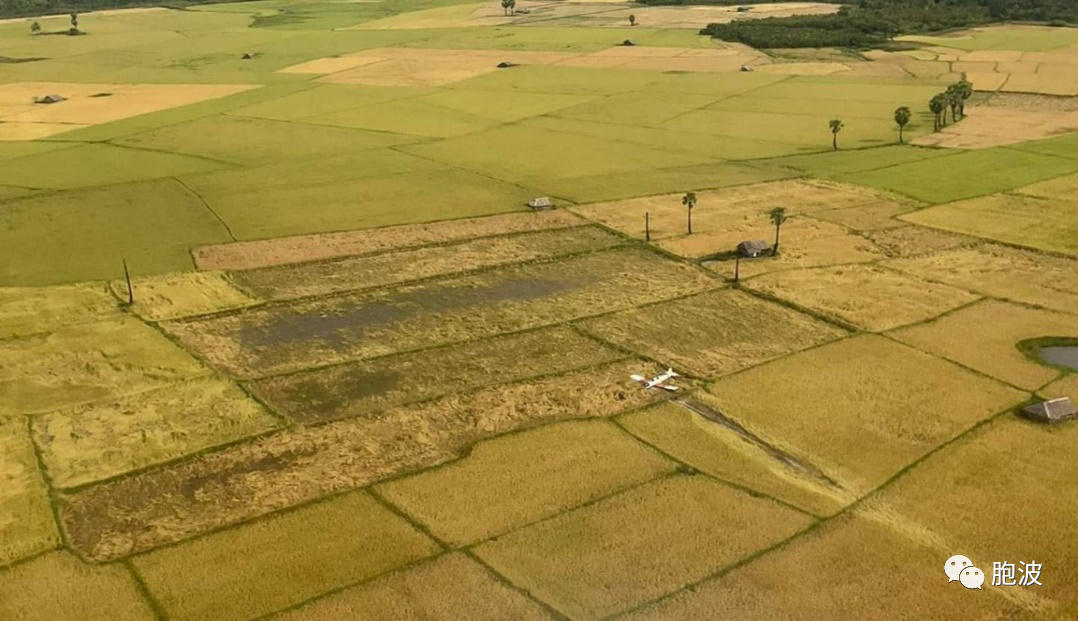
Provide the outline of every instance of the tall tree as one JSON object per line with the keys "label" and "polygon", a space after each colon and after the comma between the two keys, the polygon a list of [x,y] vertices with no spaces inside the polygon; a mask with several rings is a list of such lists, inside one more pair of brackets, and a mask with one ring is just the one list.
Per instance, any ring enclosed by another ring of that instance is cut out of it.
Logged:
{"label": "tall tree", "polygon": [[73,11],[70,15],[70,21],[72,29],[77,30],[78,26],[78,14]]}
{"label": "tall tree", "polygon": [[631,14],[628,16],[628,20],[630,24],[630,26],[635,26],[636,21],[636,17],[635,14]]}
{"label": "tall tree", "polygon": [[838,119],[833,119],[829,121],[829,127],[833,137],[832,145],[834,150],[838,150],[837,141],[837,136],[840,131],[844,128],[844,124],[842,120]]}
{"label": "tall tree", "polygon": [[973,87],[971,83],[965,80],[962,80],[956,84],[956,90],[959,96],[959,114],[963,117],[965,116],[964,109],[965,102],[973,95]]}
{"label": "tall tree", "polygon": [[953,84],[948,86],[943,95],[947,106],[950,108],[952,116],[952,122],[957,122],[957,113],[961,100],[957,85]]}
{"label": "tall tree", "polygon": [[509,0],[509,3],[510,15],[515,15],[516,0]]}
{"label": "tall tree", "polygon": [[769,219],[775,225],[775,242],[772,248],[772,257],[777,254],[779,248],[780,232],[781,227],[789,218],[785,207],[775,207],[768,212]]}
{"label": "tall tree", "polygon": [[501,0],[501,6],[503,9],[503,14],[507,16],[510,4],[510,0]]}
{"label": "tall tree", "polygon": [[692,210],[695,205],[697,200],[694,192],[688,192],[683,196],[682,203],[687,209],[687,230],[688,234],[692,234]]}
{"label": "tall tree", "polygon": [[899,106],[894,112],[894,119],[899,128],[899,140],[900,144],[903,144],[903,130],[910,120],[912,115],[910,109],[906,106]]}
{"label": "tall tree", "polygon": [[929,105],[930,111],[932,111],[934,115],[934,130],[938,131],[941,127],[945,125],[945,116],[941,123],[941,113],[943,113],[945,109],[945,100],[943,94],[937,94],[931,98]]}

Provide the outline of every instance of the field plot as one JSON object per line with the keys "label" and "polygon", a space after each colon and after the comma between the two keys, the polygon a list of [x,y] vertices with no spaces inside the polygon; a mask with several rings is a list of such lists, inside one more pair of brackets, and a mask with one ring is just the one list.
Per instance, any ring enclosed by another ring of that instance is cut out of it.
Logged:
{"label": "field plot", "polygon": [[99,284],[80,284],[68,286],[29,288],[0,288],[0,339],[39,333],[119,315],[117,300],[110,295],[105,287]]}
{"label": "field plot", "polygon": [[113,145],[91,143],[47,153],[8,160],[0,174],[0,183],[21,187],[55,190],[70,190],[84,187],[126,183],[215,170],[221,168],[223,164],[204,159],[178,154],[145,151]]}
{"label": "field plot", "polygon": [[1038,390],[1038,394],[1046,399],[1050,399],[1064,397],[1069,397],[1073,399],[1078,399],[1078,373],[1071,373],[1052,383],[1045,387]]}
{"label": "field plot", "polygon": [[[642,486],[475,547],[476,554],[506,577],[574,619],[598,619],[677,590],[778,541],[809,525],[812,518],[766,499],[759,499],[703,477],[675,477]],[[629,545],[611,544],[618,541],[633,542]]]}
{"label": "field plot", "polygon": [[875,618],[904,619],[912,609],[926,618],[964,618],[968,619],[1019,618],[1020,608],[991,590],[975,594],[965,589],[945,589],[936,586],[945,577],[939,568],[950,551],[893,530],[859,513],[838,518],[813,532],[803,535],[781,549],[765,555],[721,577],[623,618],[627,621],[655,621],[673,619],[708,619],[718,609],[735,619],[768,618],[803,621],[836,621]]}
{"label": "field plot", "polygon": [[977,300],[980,296],[946,285],[929,282],[874,266],[851,265],[803,270],[785,271],[761,276],[745,283],[748,287],[850,323],[871,331],[880,331],[929,319],[952,309]]}
{"label": "field plot", "polygon": [[1029,359],[1016,346],[1021,340],[1051,336],[1078,336],[1078,323],[1074,316],[1045,310],[1039,310],[999,301],[987,300],[925,324],[911,327],[893,333],[894,337],[917,348],[937,354],[1011,384],[1032,391],[1058,377],[1059,371]]}
{"label": "field plot", "polygon": [[282,121],[296,121],[310,117],[324,115],[359,107],[412,97],[422,93],[413,88],[325,84],[317,84],[308,89],[229,111],[231,115]]}
{"label": "field plot", "polygon": [[474,442],[504,433],[550,422],[612,415],[648,404],[656,395],[627,386],[627,376],[632,373],[659,373],[658,366],[623,362],[574,373],[504,386],[390,410],[375,417],[346,420],[310,428],[297,428],[149,472],[94,486],[66,496],[63,518],[74,546],[95,559],[109,559],[137,552],[338,491],[360,487],[392,476],[450,461]]}
{"label": "field plot", "polygon": [[72,487],[107,478],[266,431],[277,426],[277,421],[230,382],[213,379],[199,379],[109,401],[102,401],[33,417],[33,423],[36,439],[53,483],[57,487]]}
{"label": "field plot", "polygon": [[966,115],[959,123],[953,124],[936,133],[916,138],[911,144],[922,146],[975,149],[1007,145],[1051,137],[1063,133],[1078,130],[1078,112],[1061,112],[1038,111],[987,106],[972,106],[966,109]]}
{"label": "field plot", "polygon": [[906,258],[941,252],[965,246],[974,245],[982,243],[979,239],[916,226],[905,226],[901,227],[867,232],[865,236],[888,257],[899,258]]}
{"label": "field plot", "polygon": [[[1071,158],[1078,158],[1078,133],[1071,132],[1054,138],[1026,142],[1011,146],[1012,149]],[[1039,190],[1051,191],[1067,185],[1074,187],[1078,175],[1070,175],[1050,180],[1015,190],[1016,193],[1035,195],[1040,195]],[[1075,103],[1075,110],[1078,111],[1078,103]]]}
{"label": "field plot", "polygon": [[20,286],[63,283],[78,280],[102,280],[123,277],[122,261],[126,259],[135,275],[149,274],[190,269],[192,264],[188,249],[190,245],[229,241],[228,232],[198,200],[174,180],[152,181],[24,197],[6,202],[0,215],[0,262],[7,266],[0,274],[0,285]]}
{"label": "field plot", "polygon": [[[40,472],[25,420],[20,417],[9,417],[0,409],[0,478],[5,482],[0,488],[0,566],[13,562],[59,545],[60,540],[50,506],[47,489]],[[4,577],[0,572],[0,594],[4,589]],[[2,613],[5,599],[0,597],[0,611]]]}
{"label": "field plot", "polygon": [[1078,305],[1078,261],[1056,257],[1000,246],[984,244],[969,248],[958,248],[924,256],[887,261],[884,265],[924,279],[939,281],[994,297],[1037,305],[1059,311],[1074,313]]}
{"label": "field plot", "polygon": [[63,329],[47,334],[0,342],[0,393],[5,394],[6,406],[18,413],[41,413],[100,399],[107,399],[155,388],[178,380],[207,374],[208,370],[185,352],[151,328],[132,318],[122,318]]}
{"label": "field plot", "polygon": [[1001,194],[972,199],[934,207],[903,216],[904,220],[917,224],[989,239],[1078,256],[1078,199],[1062,200]]}
{"label": "field plot", "polygon": [[340,257],[405,249],[428,244],[442,244],[475,237],[491,236],[571,227],[586,223],[580,218],[566,211],[557,210],[532,213],[520,213],[397,226],[365,230],[300,236],[197,247],[191,252],[199,269],[245,270]]}
{"label": "field plot", "polygon": [[20,621],[58,621],[62,619],[77,619],[81,621],[150,621],[156,617],[140,594],[135,582],[122,566],[90,566],[65,552],[56,552],[4,571],[0,572],[0,617]]}
{"label": "field plot", "polygon": [[594,253],[557,262],[522,266],[398,289],[259,308],[242,313],[206,319],[163,323],[167,330],[187,346],[236,376],[248,378],[443,344],[557,323],[604,311],[617,310],[712,288],[715,282],[694,267],[673,262],[643,250],[629,249]]}
{"label": "field plot", "polygon": [[555,370],[565,371],[623,359],[624,355],[566,328],[558,327],[363,362],[352,363],[261,380],[248,385],[253,392],[277,411],[300,423],[308,424],[361,416],[371,418],[377,410],[476,389],[495,383],[506,383],[547,374]]}
{"label": "field plot", "polygon": [[[188,272],[133,279],[132,286],[136,303],[130,306],[133,312],[150,321],[157,321],[210,313],[252,305],[260,302],[235,287],[226,275],[219,272],[192,273]],[[116,298],[127,301],[126,281],[118,280],[110,283],[111,289]]]}
{"label": "field plot", "polygon": [[436,553],[439,546],[366,494],[358,492],[277,516],[135,558],[134,565],[171,619],[196,621],[209,618],[239,621],[269,613]]}
{"label": "field plot", "polygon": [[594,100],[596,96],[549,93],[523,93],[457,89],[455,90],[442,90],[417,98],[418,102],[429,104],[454,111],[503,122],[514,122]]}
{"label": "field plot", "polygon": [[770,443],[814,465],[856,494],[866,493],[932,449],[976,423],[1025,398],[1025,394],[946,362],[878,336],[864,335],[807,351],[716,381],[709,390],[721,410]]}
{"label": "field plot", "polygon": [[[880,252],[873,243],[860,236],[852,234],[847,234],[811,239],[803,239],[791,244],[788,240],[783,241],[779,254],[774,257],[765,255],[756,259],[740,262],[740,278],[747,279],[764,274],[794,269],[805,269],[830,265],[841,265],[870,262],[882,257]],[[729,279],[733,277],[735,270],[735,262],[728,259],[721,261],[707,261],[703,263],[708,269]]]}
{"label": "field plot", "polygon": [[601,497],[615,491],[651,480],[673,471],[675,465],[606,421],[582,421],[545,427],[495,439],[477,445],[466,458],[453,464],[379,486],[380,493],[429,528],[434,535],[453,546],[463,546],[494,537]]}
{"label": "field plot", "polygon": [[[1072,200],[1078,192],[1078,174],[1072,174],[1025,186],[1014,190],[1014,194],[1064,201]],[[1028,148],[1033,148],[1037,143],[1025,145]],[[1038,143],[1042,145],[1046,143]]]}
{"label": "field plot", "polygon": [[811,212],[812,217],[841,225],[855,231],[873,231],[900,227],[905,225],[896,219],[897,216],[912,211],[912,207],[893,202],[881,202],[879,203],[840,209],[828,209]]}
{"label": "field plot", "polygon": [[739,291],[723,290],[618,313],[581,323],[585,329],[620,345],[701,376],[710,377],[727,374],[794,351],[798,351],[843,336],[843,331],[785,307],[764,301]]}
{"label": "field plot", "polygon": [[952,154],[948,151],[932,149],[912,149],[905,146],[893,145],[861,150],[843,150],[788,156],[766,160],[766,164],[792,169],[818,177],[829,178],[844,174],[873,170],[913,162],[931,159]]}
{"label": "field plot", "polygon": [[[870,501],[868,508],[897,513],[916,522],[921,528],[945,538],[952,549],[963,549],[971,559],[1004,559],[1013,563],[1035,561],[1052,570],[1053,581],[1044,580],[1030,599],[1060,602],[1064,612],[1073,613],[1078,599],[1078,569],[1068,560],[1078,555],[1078,531],[1072,521],[1060,520],[1058,527],[1050,530],[1037,526],[1078,510],[1078,499],[1073,494],[1059,493],[1075,478],[1078,462],[1066,457],[1072,453],[1078,426],[1066,425],[1050,428],[1005,415],[967,438],[931,456]],[[1060,620],[1074,615],[1059,615]]]}
{"label": "field plot", "polygon": [[461,554],[451,553],[329,596],[294,610],[275,616],[278,621],[325,621],[345,618],[357,621],[379,621],[392,618],[421,619],[467,619],[471,621],[501,621],[508,619],[523,621],[543,621],[551,618],[540,607],[508,587],[486,568]]}
{"label": "field plot", "polygon": [[559,256],[609,248],[624,243],[623,239],[596,227],[577,227],[562,231],[547,231],[504,237],[462,241],[452,244],[391,252],[370,256],[355,257],[237,272],[232,275],[238,284],[266,299],[289,299],[379,287],[505,265],[553,258]]}
{"label": "field plot", "polygon": [[777,460],[749,444],[733,432],[682,407],[672,404],[661,404],[653,407],[621,416],[618,422],[631,433],[675,458],[712,476],[744,486],[758,493],[778,499],[815,515],[831,515],[847,501],[814,481],[796,473]]}

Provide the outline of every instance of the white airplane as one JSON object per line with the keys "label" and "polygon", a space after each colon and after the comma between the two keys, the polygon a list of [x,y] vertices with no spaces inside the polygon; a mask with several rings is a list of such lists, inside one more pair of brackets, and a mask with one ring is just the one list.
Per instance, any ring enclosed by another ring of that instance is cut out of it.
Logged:
{"label": "white airplane", "polygon": [[640,384],[646,389],[659,388],[672,392],[677,391],[678,387],[666,384],[669,379],[681,376],[670,368],[667,371],[650,379],[640,375],[630,375],[630,378]]}

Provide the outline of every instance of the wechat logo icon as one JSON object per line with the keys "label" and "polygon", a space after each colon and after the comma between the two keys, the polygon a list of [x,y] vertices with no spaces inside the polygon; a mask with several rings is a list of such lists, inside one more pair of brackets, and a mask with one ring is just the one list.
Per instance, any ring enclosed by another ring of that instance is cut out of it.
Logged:
{"label": "wechat logo icon", "polygon": [[978,568],[973,565],[969,558],[961,555],[956,555],[949,558],[945,564],[945,572],[948,577],[948,582],[952,582],[958,580],[966,589],[980,589],[985,579],[984,573]]}

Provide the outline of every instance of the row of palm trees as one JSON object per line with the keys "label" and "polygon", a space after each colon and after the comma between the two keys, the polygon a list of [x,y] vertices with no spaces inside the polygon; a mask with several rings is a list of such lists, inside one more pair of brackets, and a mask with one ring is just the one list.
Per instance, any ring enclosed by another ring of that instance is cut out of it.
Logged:
{"label": "row of palm trees", "polygon": [[947,125],[947,109],[951,109],[952,122],[956,122],[960,116],[964,117],[964,103],[973,93],[972,84],[965,80],[948,85],[946,90],[933,96],[929,103],[929,109],[934,115],[935,122],[934,129],[938,130]]}

